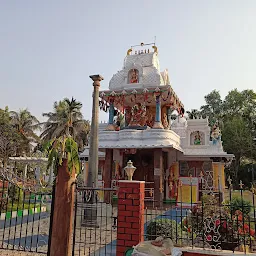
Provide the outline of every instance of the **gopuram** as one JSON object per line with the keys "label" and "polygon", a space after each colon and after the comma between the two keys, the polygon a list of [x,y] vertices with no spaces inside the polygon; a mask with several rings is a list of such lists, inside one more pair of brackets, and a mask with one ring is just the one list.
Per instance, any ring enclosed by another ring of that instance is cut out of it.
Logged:
{"label": "gopuram", "polygon": [[[223,191],[225,184],[224,166],[234,156],[223,151],[220,131],[217,125],[211,128],[207,118],[187,119],[184,115],[185,111],[182,103],[172,88],[167,69],[161,72],[158,55],[158,48],[153,44],[141,44],[130,48],[125,58],[123,68],[114,75],[109,83],[109,90],[100,92],[100,109],[109,113],[109,120],[107,124],[100,124],[99,135],[99,150],[105,153],[105,160],[101,170],[104,187],[114,187],[119,179],[126,179],[124,168],[130,159],[136,168],[132,180],[145,180],[146,194],[146,199],[161,202],[182,201],[184,205],[200,200],[200,191]],[[174,111],[178,113],[175,121],[171,118]],[[204,178],[204,186],[200,188],[200,182]]]}

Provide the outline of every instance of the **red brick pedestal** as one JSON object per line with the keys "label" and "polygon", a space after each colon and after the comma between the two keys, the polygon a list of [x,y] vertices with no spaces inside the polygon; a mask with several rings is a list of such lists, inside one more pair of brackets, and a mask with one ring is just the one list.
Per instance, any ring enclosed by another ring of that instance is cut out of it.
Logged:
{"label": "red brick pedestal", "polygon": [[118,200],[118,210],[117,247],[117,256],[124,256],[125,251],[129,248],[131,248],[139,243],[144,240],[143,233],[144,235],[144,205],[145,185],[145,181],[130,181],[125,180],[119,181]]}

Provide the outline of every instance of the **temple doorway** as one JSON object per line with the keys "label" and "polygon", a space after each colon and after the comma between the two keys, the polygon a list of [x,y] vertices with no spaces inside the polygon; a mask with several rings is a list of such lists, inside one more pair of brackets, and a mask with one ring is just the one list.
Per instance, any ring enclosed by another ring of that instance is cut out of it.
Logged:
{"label": "temple doorway", "polygon": [[147,149],[138,149],[135,154],[124,154],[124,163],[126,163],[130,160],[132,161],[134,166],[137,168],[133,176],[133,180],[136,180],[148,182],[153,182],[154,180],[154,154],[153,150]]}

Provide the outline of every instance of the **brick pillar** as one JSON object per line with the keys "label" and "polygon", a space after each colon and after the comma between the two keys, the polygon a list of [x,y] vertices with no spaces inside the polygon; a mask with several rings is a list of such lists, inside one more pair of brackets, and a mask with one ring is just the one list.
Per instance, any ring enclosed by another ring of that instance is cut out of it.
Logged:
{"label": "brick pillar", "polygon": [[154,206],[159,207],[163,202],[163,164],[162,149],[155,149],[154,152]]}
{"label": "brick pillar", "polygon": [[144,207],[145,185],[145,181],[131,181],[123,180],[119,182],[118,199],[118,210],[117,247],[117,256],[123,256],[125,251],[129,248],[136,245],[144,240]]}

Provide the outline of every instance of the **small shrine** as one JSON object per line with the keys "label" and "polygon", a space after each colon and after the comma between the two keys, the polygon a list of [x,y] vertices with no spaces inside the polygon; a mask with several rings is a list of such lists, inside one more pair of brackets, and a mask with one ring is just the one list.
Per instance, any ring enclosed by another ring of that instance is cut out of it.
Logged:
{"label": "small shrine", "polygon": [[[100,124],[99,135],[99,150],[105,153],[104,165],[101,169],[104,186],[108,188],[115,185],[118,180],[126,178],[124,169],[130,159],[136,168],[132,180],[144,180],[146,185],[146,199],[160,202],[165,201],[181,201],[185,204],[199,200],[200,194],[199,182],[202,177],[207,181],[204,190],[213,190],[225,188],[225,180],[224,169],[225,163],[231,160],[233,156],[223,151],[220,131],[217,124],[211,129],[208,123],[208,119],[197,119],[187,120],[184,116],[185,111],[182,103],[172,88],[167,68],[161,72],[158,55],[158,49],[155,44],[142,44],[129,48],[125,58],[123,68],[114,75],[109,83],[109,90],[100,92],[100,109],[109,113],[109,119],[107,124]],[[173,122],[171,116],[174,110],[179,115]],[[191,184],[193,189],[192,198],[190,192]],[[183,193],[183,198],[179,197]]]}

